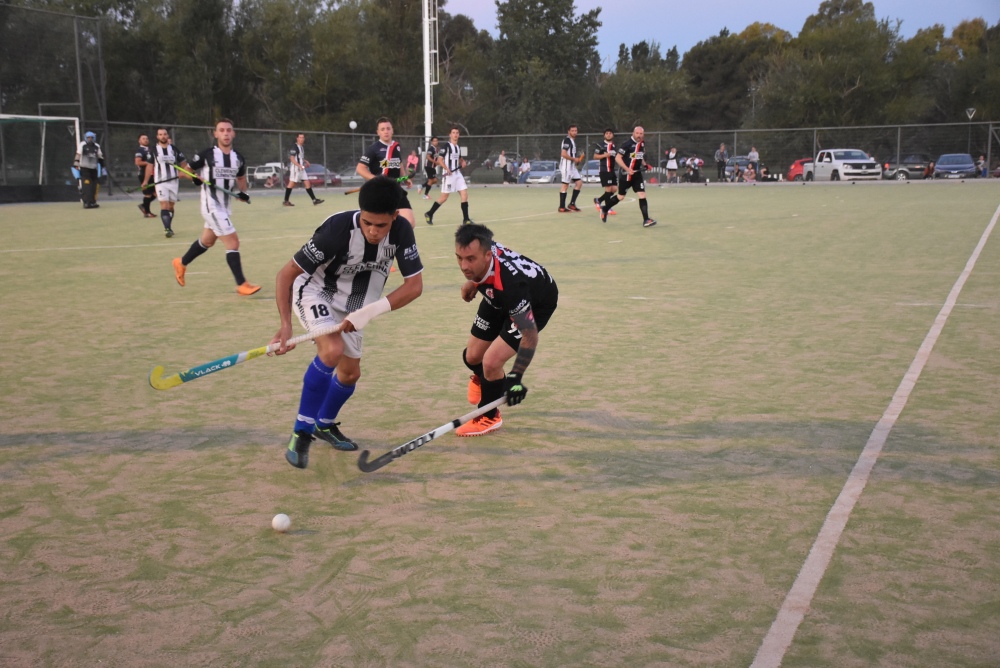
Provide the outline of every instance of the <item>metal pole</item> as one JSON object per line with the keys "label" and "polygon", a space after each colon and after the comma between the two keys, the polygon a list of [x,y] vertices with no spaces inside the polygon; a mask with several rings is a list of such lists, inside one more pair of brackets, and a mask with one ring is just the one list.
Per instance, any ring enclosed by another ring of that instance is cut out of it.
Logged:
{"label": "metal pole", "polygon": [[900,168],[901,139],[901,125],[897,129],[897,141],[896,160],[895,162],[897,173]]}
{"label": "metal pole", "polygon": [[86,120],[85,116],[82,77],[82,69],[80,56],[79,35],[79,27],[78,20],[75,16],[73,20],[76,62],[78,90],[79,112],[80,119],[82,127],[86,127]]}

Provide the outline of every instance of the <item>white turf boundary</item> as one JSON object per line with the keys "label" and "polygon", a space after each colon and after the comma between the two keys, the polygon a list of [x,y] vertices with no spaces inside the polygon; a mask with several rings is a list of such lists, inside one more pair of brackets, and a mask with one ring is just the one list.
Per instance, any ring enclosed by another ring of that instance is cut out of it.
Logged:
{"label": "white turf boundary", "polygon": [[958,278],[880,420],[875,427],[841,492],[830,511],[794,583],[761,645],[750,668],[778,668],[792,640],[810,605],[852,511],[867,483],[871,472],[893,427],[902,411],[958,299],[960,293],[972,271],[1000,216],[999,205],[961,274]]}

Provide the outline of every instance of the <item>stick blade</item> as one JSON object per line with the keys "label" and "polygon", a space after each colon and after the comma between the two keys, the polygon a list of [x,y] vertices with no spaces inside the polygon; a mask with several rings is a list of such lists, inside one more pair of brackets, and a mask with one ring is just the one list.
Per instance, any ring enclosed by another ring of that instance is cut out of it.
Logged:
{"label": "stick blade", "polygon": [[381,468],[391,461],[393,458],[389,452],[388,456],[384,455],[369,461],[370,450],[363,450],[359,456],[357,464],[359,469],[363,472],[368,473],[372,472]]}
{"label": "stick blade", "polygon": [[164,367],[158,365],[151,370],[149,376],[149,383],[154,389],[161,390],[166,390],[184,383],[179,374],[174,374],[164,377]]}

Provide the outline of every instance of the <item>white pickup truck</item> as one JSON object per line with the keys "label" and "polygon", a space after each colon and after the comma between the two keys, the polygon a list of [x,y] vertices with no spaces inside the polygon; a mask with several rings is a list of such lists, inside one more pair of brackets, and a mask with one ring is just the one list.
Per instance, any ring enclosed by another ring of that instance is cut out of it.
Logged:
{"label": "white pickup truck", "polygon": [[856,149],[831,149],[820,151],[813,163],[804,165],[804,177],[806,181],[873,180],[880,180],[882,172],[881,165],[863,151]]}

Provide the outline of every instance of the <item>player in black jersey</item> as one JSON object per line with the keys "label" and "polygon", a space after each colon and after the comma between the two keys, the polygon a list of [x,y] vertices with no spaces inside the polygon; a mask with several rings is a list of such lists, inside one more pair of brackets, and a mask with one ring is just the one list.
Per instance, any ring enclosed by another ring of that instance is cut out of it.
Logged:
{"label": "player in black jersey", "polygon": [[134,163],[138,170],[138,179],[143,196],[143,201],[138,207],[143,214],[145,218],[155,218],[150,209],[150,205],[156,196],[153,186],[151,176],[147,174],[147,168],[153,165],[153,159],[149,149],[149,138],[147,133],[140,133],[138,136],[138,142],[139,146],[135,154]]}
{"label": "player in black jersey", "polygon": [[[370,146],[361,157],[355,172],[367,181],[378,175],[385,176],[399,182],[409,183],[409,179],[405,178],[402,174],[403,161],[401,155],[401,147],[399,143],[393,140],[394,130],[391,122],[388,118],[382,117],[377,120],[377,131],[379,139]],[[415,219],[412,207],[405,192],[401,190],[401,200],[399,206],[399,214],[409,221],[411,226],[415,226]]]}
{"label": "player in black jersey", "polygon": [[[508,405],[516,405],[526,397],[527,389],[521,380],[538,346],[539,334],[555,311],[558,301],[558,289],[552,277],[543,266],[495,242],[491,231],[483,225],[472,223],[458,227],[455,234],[456,255],[460,269],[467,280],[461,289],[461,297],[469,303],[478,292],[483,296],[462,359],[473,374],[468,389],[468,400],[483,407],[506,394]],[[478,436],[497,430],[502,424],[501,412],[496,409],[456,429],[458,436]],[[504,366],[512,357],[515,361],[509,373],[504,374]]]}
{"label": "player in black jersey", "polygon": [[608,212],[614,206],[623,199],[630,188],[638,195],[640,209],[643,217],[643,227],[650,227],[658,223],[649,217],[643,175],[643,171],[645,167],[644,150],[644,129],[640,126],[636,126],[633,131],[632,136],[619,147],[616,157],[616,163],[621,170],[618,183],[618,193],[601,211],[602,221],[606,221]]}
{"label": "player in black jersey", "polygon": [[[365,182],[359,193],[359,210],[341,212],[327,218],[308,241],[279,272],[276,279],[276,300],[281,326],[271,342],[280,345],[277,355],[288,351],[287,341],[291,338],[293,306],[303,327],[312,332],[341,322],[344,326],[340,333],[320,335],[315,340],[317,354],[306,371],[294,431],[285,454],[287,461],[297,468],[307,468],[309,446],[314,438],[320,438],[339,450],[357,450],[357,444],[342,433],[335,422],[340,410],[353,393],[361,374],[362,330],[370,320],[391,310],[398,310],[418,297],[422,291],[422,266],[412,226],[400,216],[397,207],[403,193],[397,182],[380,175]],[[404,282],[383,298],[382,293],[394,261],[398,264]]]}
{"label": "player in black jersey", "polygon": [[425,153],[425,160],[424,164],[426,180],[423,186],[424,190],[423,199],[430,199],[429,194],[432,185],[437,184],[437,165],[438,147],[439,141],[438,137],[434,136],[430,138],[430,142]]}
{"label": "player in black jersey", "polygon": [[[595,144],[593,159],[599,160],[599,176],[601,184],[605,191],[601,197],[593,199],[595,206],[599,212],[606,206],[610,207],[617,190],[617,177],[615,171],[617,150],[614,141],[614,130],[610,128],[605,128],[603,142]],[[602,214],[602,222],[606,222],[606,214]]]}

